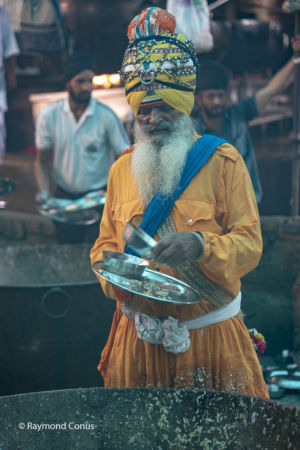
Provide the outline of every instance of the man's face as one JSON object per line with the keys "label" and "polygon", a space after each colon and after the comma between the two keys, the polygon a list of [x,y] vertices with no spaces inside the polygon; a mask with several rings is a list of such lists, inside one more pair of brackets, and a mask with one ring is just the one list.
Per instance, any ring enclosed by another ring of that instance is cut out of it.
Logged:
{"label": "man's face", "polygon": [[89,102],[91,96],[91,92],[93,88],[93,84],[92,81],[94,76],[94,72],[90,70],[83,70],[69,81],[66,86],[69,94],[72,100],[76,103],[80,103],[80,104]]}
{"label": "man's face", "polygon": [[180,117],[182,113],[173,108],[166,103],[158,103],[160,104],[149,106],[140,106],[136,119],[143,132],[149,135],[153,135],[168,134],[172,131],[174,121]]}
{"label": "man's face", "polygon": [[209,117],[214,118],[221,117],[223,114],[225,105],[226,97],[226,91],[222,89],[212,89],[210,90],[204,90],[199,92],[195,97],[195,102],[199,109],[205,113]]}

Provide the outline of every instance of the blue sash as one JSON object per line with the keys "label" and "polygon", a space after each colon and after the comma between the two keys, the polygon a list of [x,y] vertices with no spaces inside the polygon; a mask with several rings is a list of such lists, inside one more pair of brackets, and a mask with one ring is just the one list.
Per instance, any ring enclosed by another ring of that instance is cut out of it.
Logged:
{"label": "blue sash", "polygon": [[[227,141],[211,135],[204,135],[195,142],[188,154],[181,178],[173,193],[166,195],[161,193],[159,187],[146,209],[140,227],[152,237],[155,235],[158,229],[165,221],[172,209],[175,202],[189,185],[192,179],[199,171],[216,149],[218,147]],[[135,252],[126,244],[124,251],[124,253],[135,255]]]}

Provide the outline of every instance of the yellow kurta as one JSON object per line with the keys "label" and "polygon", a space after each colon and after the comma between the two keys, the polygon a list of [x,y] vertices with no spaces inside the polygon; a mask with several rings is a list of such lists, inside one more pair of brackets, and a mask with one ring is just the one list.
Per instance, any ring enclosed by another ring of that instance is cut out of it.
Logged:
{"label": "yellow kurta", "polygon": [[[195,387],[250,394],[268,398],[268,393],[256,354],[245,325],[236,317],[218,324],[195,330],[190,330],[191,345],[187,352],[176,355],[165,351],[162,345],[149,344],[137,337],[134,320],[126,317],[119,311],[119,301],[108,342],[102,353],[99,369],[104,379],[106,387]],[[199,261],[202,270],[211,279],[236,295],[240,289],[240,278],[257,266],[262,252],[262,242],[259,218],[255,197],[247,169],[240,154],[230,144],[224,144],[217,149],[176,202],[171,213],[178,232],[201,231],[205,241],[204,255]],[[128,219],[139,226],[144,212],[130,165],[131,153],[120,158],[111,168],[104,211],[100,228],[100,235],[91,251],[91,261],[102,260],[102,251],[107,250],[123,251],[125,244],[122,235]],[[136,309],[162,319],[172,316],[180,320],[189,320],[200,316],[216,308],[205,299],[194,305],[178,305],[153,301],[134,294],[128,301]],[[155,270],[159,266],[161,272],[180,278],[178,271],[151,261],[150,268]],[[105,296],[117,300],[114,290],[110,284],[100,279]]]}

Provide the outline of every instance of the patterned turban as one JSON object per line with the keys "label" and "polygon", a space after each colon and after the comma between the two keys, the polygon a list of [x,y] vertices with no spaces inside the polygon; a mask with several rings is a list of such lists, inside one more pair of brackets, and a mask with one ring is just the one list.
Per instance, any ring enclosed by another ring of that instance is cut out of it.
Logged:
{"label": "patterned turban", "polygon": [[196,85],[197,57],[191,41],[186,40],[183,35],[174,33],[176,21],[174,16],[161,8],[151,7],[144,10],[131,21],[128,28],[128,37],[130,41],[125,53],[120,73],[122,82],[124,83],[127,100],[136,116],[140,105],[152,104],[161,102],[165,102],[182,113],[190,115],[194,102],[194,93]]}

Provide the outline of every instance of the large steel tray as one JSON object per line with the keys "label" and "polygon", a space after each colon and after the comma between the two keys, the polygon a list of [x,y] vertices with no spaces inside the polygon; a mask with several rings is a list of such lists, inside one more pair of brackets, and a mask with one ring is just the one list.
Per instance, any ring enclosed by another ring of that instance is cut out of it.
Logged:
{"label": "large steel tray", "polygon": [[103,261],[97,261],[92,264],[92,268],[95,273],[110,283],[117,287],[126,291],[146,297],[157,301],[178,304],[189,304],[201,302],[201,295],[189,285],[178,279],[165,274],[148,269],[145,269],[142,276],[139,280],[122,276],[103,270]]}

